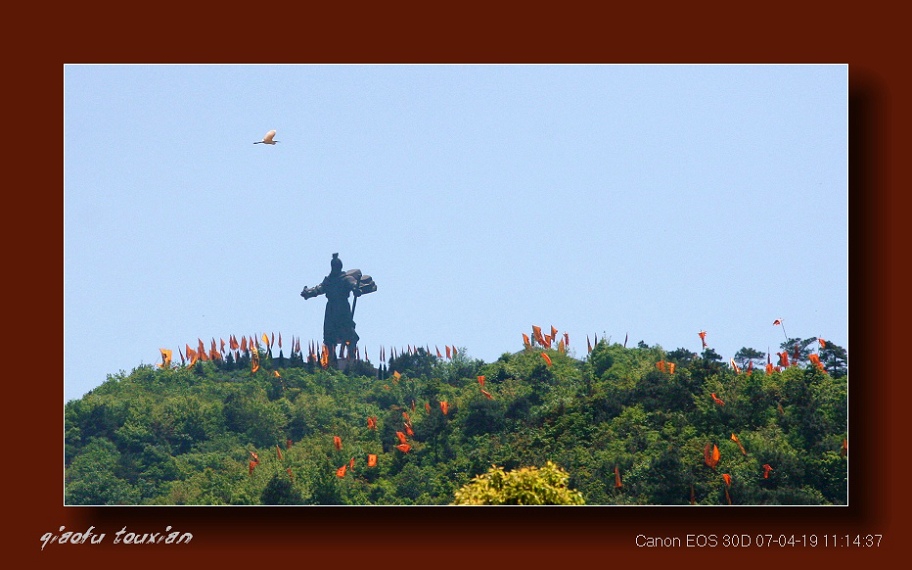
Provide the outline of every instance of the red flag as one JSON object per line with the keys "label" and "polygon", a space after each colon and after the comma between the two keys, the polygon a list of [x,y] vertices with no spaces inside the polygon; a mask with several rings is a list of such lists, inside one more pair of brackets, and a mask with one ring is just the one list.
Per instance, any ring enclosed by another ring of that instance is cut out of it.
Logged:
{"label": "red flag", "polygon": [[782,323],[781,319],[775,319],[773,323],[774,327],[776,325],[781,325]]}
{"label": "red flag", "polygon": [[440,402],[440,407],[443,414],[443,415],[447,415],[448,413],[448,404],[445,400]]}
{"label": "red flag", "polygon": [[337,477],[342,478],[345,476],[346,472],[347,465],[344,465],[337,469],[336,473]]}
{"label": "red flag", "polygon": [[372,430],[376,428],[376,418],[373,416],[371,416],[367,418],[367,427]]}
{"label": "red flag", "polygon": [[250,454],[254,463],[258,464],[259,462],[258,454],[256,452],[250,451],[249,452]]}
{"label": "red flag", "polygon": [[847,439],[844,438],[841,446],[840,455],[843,457],[847,456],[847,451],[848,447],[847,443]]}
{"label": "red flag", "polygon": [[411,447],[410,445],[404,443],[396,446],[396,448],[400,451],[404,453],[408,453],[410,451]]}
{"label": "red flag", "polygon": [[425,409],[427,414],[431,414],[430,413],[431,408],[429,403],[427,401],[425,404]]}
{"label": "red flag", "polygon": [[764,470],[763,478],[768,480],[769,476],[769,472],[773,470],[773,469],[769,464],[765,464],[762,467]]}
{"label": "red flag", "polygon": [[443,358],[443,357],[438,347],[435,344],[435,347],[437,358]]}
{"label": "red flag", "polygon": [[333,440],[334,446],[336,450],[341,450],[342,448],[342,444],[341,437],[339,436],[333,436]]}
{"label": "red flag", "polygon": [[449,359],[453,358],[452,357],[451,354],[451,349],[449,345],[445,345],[446,358]]}
{"label": "red flag", "polygon": [[711,393],[712,398],[715,403],[721,406],[725,405],[724,401],[719,398],[715,393]]}
{"label": "red flag", "polygon": [[623,486],[622,484],[618,466],[616,465],[614,469],[615,479],[615,488],[620,488]]}
{"label": "red flag", "polygon": [[397,430],[396,435],[401,444],[403,444],[407,443],[406,435],[402,432]]}
{"label": "red flag", "polygon": [[377,455],[373,454],[369,454],[368,457],[368,464],[367,462],[368,467],[375,467],[377,463]]}
{"label": "red flag", "polygon": [[564,343],[565,346],[569,346],[569,334],[565,332],[563,335]]}
{"label": "red flag", "polygon": [[410,425],[406,424],[405,426],[406,434],[411,437],[415,436],[414,435],[414,432],[411,427]]}
{"label": "red flag", "polygon": [[552,361],[551,359],[546,353],[542,352],[541,355],[548,367],[552,366]]}
{"label": "red flag", "polygon": [[249,464],[249,475],[253,475],[252,474],[257,464],[253,461],[250,461]]}

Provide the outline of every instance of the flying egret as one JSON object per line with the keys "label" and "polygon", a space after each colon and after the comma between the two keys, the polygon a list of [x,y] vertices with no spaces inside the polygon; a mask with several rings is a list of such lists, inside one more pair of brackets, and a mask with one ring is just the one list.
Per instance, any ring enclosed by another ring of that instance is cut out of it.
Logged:
{"label": "flying egret", "polygon": [[273,140],[273,138],[276,134],[276,130],[271,130],[267,132],[262,141],[258,141],[252,144],[267,144],[272,145],[281,141]]}

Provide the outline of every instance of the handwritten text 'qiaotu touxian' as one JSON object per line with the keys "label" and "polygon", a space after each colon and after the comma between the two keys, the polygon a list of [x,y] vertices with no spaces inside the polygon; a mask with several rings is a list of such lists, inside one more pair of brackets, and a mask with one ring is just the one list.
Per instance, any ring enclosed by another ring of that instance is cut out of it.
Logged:
{"label": "handwritten text 'qiaotu touxian'", "polygon": [[[126,526],[114,534],[113,544],[125,544],[129,545],[148,544],[188,544],[193,538],[191,533],[173,531],[170,525],[161,532],[151,532],[141,533],[128,531]],[[57,533],[49,532],[41,536],[41,551],[49,544],[99,544],[105,540],[106,534],[94,532],[95,527],[91,526],[83,532],[66,531],[66,526],[60,526]]]}

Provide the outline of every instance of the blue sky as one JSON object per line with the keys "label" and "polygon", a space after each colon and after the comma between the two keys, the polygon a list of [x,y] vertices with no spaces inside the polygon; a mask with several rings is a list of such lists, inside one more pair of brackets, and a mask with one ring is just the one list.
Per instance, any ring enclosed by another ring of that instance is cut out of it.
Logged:
{"label": "blue sky", "polygon": [[[359,299],[355,317],[363,351],[378,364],[380,347],[463,346],[469,357],[489,361],[522,348],[522,335],[536,325],[569,333],[571,355],[586,356],[586,336],[700,351],[699,330],[726,361],[741,347],[775,350],[785,337],[773,320],[781,317],[789,337],[822,337],[848,349],[848,65],[67,65],[64,71],[64,399],[79,398],[111,375],[160,361],[159,348],[177,349],[205,340],[266,333],[320,341],[325,300],[300,298],[302,286],[315,286],[327,274],[332,253],[375,279],[379,291]],[[254,145],[269,129],[277,129],[276,146]]]}

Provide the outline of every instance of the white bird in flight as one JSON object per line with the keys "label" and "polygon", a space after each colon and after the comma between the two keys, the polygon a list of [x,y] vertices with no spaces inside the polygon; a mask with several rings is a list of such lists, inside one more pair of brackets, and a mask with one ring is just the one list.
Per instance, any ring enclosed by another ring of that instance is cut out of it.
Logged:
{"label": "white bird in flight", "polygon": [[279,141],[273,139],[276,134],[276,130],[273,129],[266,133],[262,141],[258,141],[252,144],[266,144],[273,145]]}

